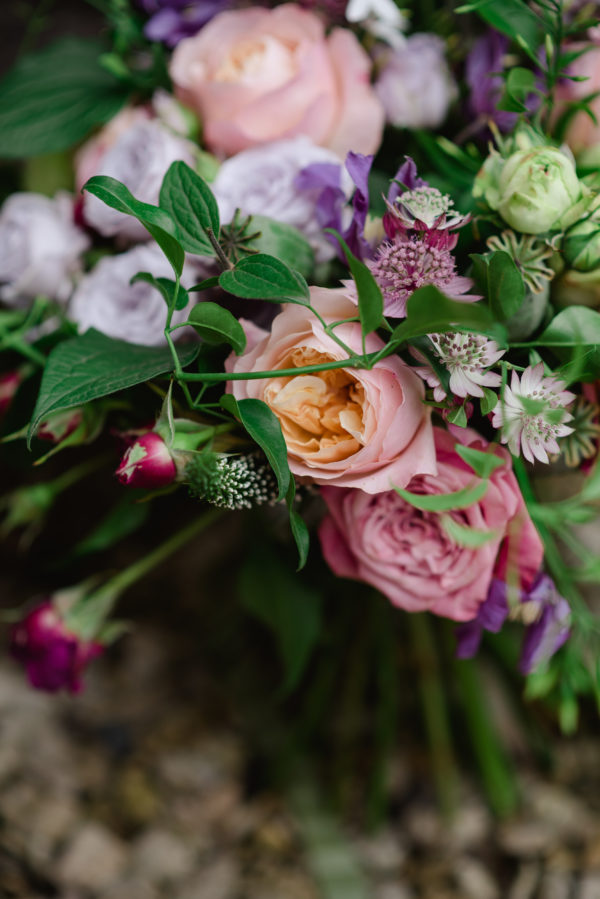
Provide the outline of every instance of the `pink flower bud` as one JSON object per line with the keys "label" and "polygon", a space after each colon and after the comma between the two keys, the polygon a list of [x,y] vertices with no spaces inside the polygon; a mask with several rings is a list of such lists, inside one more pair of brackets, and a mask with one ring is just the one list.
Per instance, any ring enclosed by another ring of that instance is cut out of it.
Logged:
{"label": "pink flower bud", "polygon": [[22,381],[22,376],[17,369],[0,376],[0,417],[6,414]]}
{"label": "pink flower bud", "polygon": [[53,414],[43,421],[41,423],[36,433],[36,438],[56,444],[60,443],[73,433],[79,426],[83,419],[83,412],[81,408],[76,408]]}
{"label": "pink flower bud", "polygon": [[103,645],[94,641],[84,641],[76,634],[67,629],[54,603],[48,600],[35,608],[18,624],[12,629],[11,652],[14,658],[24,666],[30,683],[35,688],[51,692],[55,692],[64,688],[75,694],[80,691],[82,687],[81,676],[86,665],[103,651]]}
{"label": "pink flower bud", "polygon": [[175,479],[177,475],[177,468],[171,452],[162,438],[155,431],[150,431],[134,441],[125,453],[116,472],[117,477],[121,483],[128,486],[154,489],[170,485]]}

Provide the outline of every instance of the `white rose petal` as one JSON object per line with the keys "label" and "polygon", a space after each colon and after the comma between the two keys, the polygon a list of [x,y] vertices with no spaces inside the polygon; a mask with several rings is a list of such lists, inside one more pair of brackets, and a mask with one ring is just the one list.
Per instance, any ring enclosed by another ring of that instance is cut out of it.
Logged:
{"label": "white rose petal", "polygon": [[81,257],[90,244],[87,234],[73,222],[73,200],[68,193],[60,193],[53,199],[34,193],[21,192],[11,195],[4,204],[0,213],[0,299],[11,305],[22,305],[40,295],[62,302],[67,301],[73,287],[73,279],[82,269]]}

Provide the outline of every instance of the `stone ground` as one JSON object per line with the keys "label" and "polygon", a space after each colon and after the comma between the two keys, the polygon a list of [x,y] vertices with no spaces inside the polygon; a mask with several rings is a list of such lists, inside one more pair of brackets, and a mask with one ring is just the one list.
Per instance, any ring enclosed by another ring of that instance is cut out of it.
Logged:
{"label": "stone ground", "polygon": [[509,822],[495,823],[475,787],[464,783],[460,810],[452,826],[443,825],[432,797],[416,785],[410,761],[400,753],[395,761],[393,814],[382,829],[367,836],[348,827],[342,831],[323,807],[306,815],[306,806],[248,783],[249,749],[235,725],[215,723],[213,694],[201,671],[189,673],[184,695],[170,674],[176,645],[169,646],[162,633],[143,626],[124,640],[121,649],[90,670],[86,692],[77,698],[47,696],[30,690],[9,660],[0,663],[0,896],[16,899],[375,899],[600,899],[600,743],[590,738],[559,742],[551,781],[525,767],[520,778],[524,800],[521,814]]}

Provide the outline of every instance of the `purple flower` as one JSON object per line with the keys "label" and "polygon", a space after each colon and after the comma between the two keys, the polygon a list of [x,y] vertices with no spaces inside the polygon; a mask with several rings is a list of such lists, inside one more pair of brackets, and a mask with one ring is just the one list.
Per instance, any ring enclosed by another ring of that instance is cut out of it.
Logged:
{"label": "purple flower", "polygon": [[459,626],[456,630],[457,647],[456,654],[458,658],[465,659],[472,658],[478,651],[482,635],[484,630],[496,633],[500,631],[508,615],[509,610],[507,598],[507,586],[504,582],[494,578],[491,583],[486,600],[480,607],[476,618]]}
{"label": "purple flower", "polygon": [[495,30],[491,29],[476,41],[466,60],[465,79],[470,90],[468,101],[469,111],[475,119],[480,119],[482,129],[489,120],[493,120],[501,131],[508,131],[513,127],[518,116],[514,113],[498,110],[497,106],[502,94],[504,82],[501,74],[504,68],[504,58],[509,43],[507,38]]}
{"label": "purple flower", "polygon": [[11,652],[14,658],[24,666],[30,683],[35,688],[51,692],[55,692],[64,688],[73,693],[79,692],[82,687],[81,677],[85,666],[95,657],[102,653],[103,647],[100,643],[93,641],[84,641],[76,634],[67,629],[55,605],[50,599],[34,609],[18,624],[13,628],[11,640]]}
{"label": "purple flower", "polygon": [[183,39],[194,35],[209,21],[217,14],[229,6],[229,0],[183,0],[139,0],[141,6],[151,17],[144,28],[144,32],[147,38],[152,41],[164,42],[168,47],[174,47]]}
{"label": "purple flower", "polygon": [[155,489],[167,486],[173,483],[177,476],[177,467],[173,457],[165,441],[155,431],[149,431],[136,439],[126,451],[116,472],[116,476],[123,485],[140,488]]}
{"label": "purple flower", "polygon": [[522,647],[519,668],[522,674],[528,674],[550,659],[567,640],[570,634],[570,608],[568,602],[558,592],[551,578],[544,574],[539,574],[526,598],[524,609],[528,606],[538,615],[537,620],[530,624],[526,631]]}

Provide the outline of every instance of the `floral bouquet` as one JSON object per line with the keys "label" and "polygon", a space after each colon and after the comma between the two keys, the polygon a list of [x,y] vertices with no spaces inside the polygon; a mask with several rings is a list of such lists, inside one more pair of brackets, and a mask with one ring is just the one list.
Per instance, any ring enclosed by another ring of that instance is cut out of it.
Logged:
{"label": "floral bouquet", "polygon": [[[381,602],[365,584],[390,601],[394,620],[410,619],[410,642],[433,654],[430,615],[449,620],[451,649],[461,660],[475,655],[483,637],[527,677],[529,697],[545,697],[566,731],[575,727],[579,695],[599,698],[598,613],[589,586],[600,579],[592,529],[600,498],[598,382],[600,375],[600,33],[593,2],[478,0],[460,8],[420,3],[401,11],[392,0],[324,0],[252,6],[225,0],[105,0],[106,43],[67,38],[21,58],[4,80],[0,101],[0,156],[26,158],[21,191],[9,194],[0,212],[1,394],[4,450],[15,465],[29,450],[37,475],[4,495],[2,532],[30,544],[61,495],[93,475],[115,500],[76,548],[81,558],[112,547],[143,526],[152,506],[167,523],[168,538],[113,576],[93,576],[55,591],[23,615],[12,631],[12,651],[37,689],[79,691],[84,667],[123,632],[114,605],[126,588],[223,516],[251,520],[252,537],[240,584],[244,605],[273,631],[286,666],[282,690],[296,688],[312,654],[326,642],[319,580],[341,614],[353,589],[362,608]],[[426,709],[437,703],[425,689]]]}

